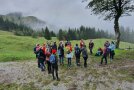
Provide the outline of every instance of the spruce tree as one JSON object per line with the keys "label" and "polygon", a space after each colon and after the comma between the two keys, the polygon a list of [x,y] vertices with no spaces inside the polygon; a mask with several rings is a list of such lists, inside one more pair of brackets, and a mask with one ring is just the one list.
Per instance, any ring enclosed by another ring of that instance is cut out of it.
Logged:
{"label": "spruce tree", "polygon": [[51,40],[51,35],[47,26],[45,29],[45,39],[50,40]]}

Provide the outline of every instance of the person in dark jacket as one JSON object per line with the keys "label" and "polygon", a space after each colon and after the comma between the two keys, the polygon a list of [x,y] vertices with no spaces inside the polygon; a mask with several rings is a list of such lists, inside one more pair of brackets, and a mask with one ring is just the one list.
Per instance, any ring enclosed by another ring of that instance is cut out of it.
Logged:
{"label": "person in dark jacket", "polygon": [[59,44],[58,51],[59,59],[60,65],[64,65],[64,46],[61,44]]}
{"label": "person in dark jacket", "polygon": [[84,45],[81,50],[82,51],[82,55],[84,59],[84,67],[87,67],[87,65],[88,53],[86,47],[86,45]]}
{"label": "person in dark jacket", "polygon": [[68,39],[65,44],[65,47],[69,45],[71,45],[71,43]]}
{"label": "person in dark jacket", "polygon": [[94,53],[93,52],[92,49],[93,51],[94,44],[92,40],[90,40],[89,45],[90,54]]}
{"label": "person in dark jacket", "polygon": [[101,64],[100,62],[101,66],[103,62],[103,59],[105,59],[105,65],[107,65],[107,60],[108,52],[108,48],[109,47],[105,46],[103,51],[103,55],[101,59]]}
{"label": "person in dark jacket", "polygon": [[75,51],[76,63],[77,66],[80,66],[80,57],[81,51],[79,47],[78,48],[78,44],[77,43],[74,49]]}
{"label": "person in dark jacket", "polygon": [[57,45],[55,41],[54,44],[52,46],[52,50],[56,50],[57,52]]}
{"label": "person in dark jacket", "polygon": [[[53,52],[50,57],[50,62],[52,66],[52,72],[53,80],[55,80],[57,77],[58,82],[60,80],[58,76],[58,64],[57,60],[58,62],[57,57],[55,52]],[[56,73],[56,78],[55,77],[54,73],[55,75]]]}
{"label": "person in dark jacket", "polygon": [[34,48],[34,54],[36,55],[38,66],[39,69],[40,67],[40,65],[38,57],[38,52],[40,48],[40,44],[36,44],[36,46]]}
{"label": "person in dark jacket", "polygon": [[38,60],[38,62],[40,66],[41,71],[45,71],[45,63],[44,65],[46,57],[41,47],[37,52],[38,56],[37,54]]}
{"label": "person in dark jacket", "polygon": [[110,45],[109,41],[106,41],[104,44],[105,47],[109,47]]}

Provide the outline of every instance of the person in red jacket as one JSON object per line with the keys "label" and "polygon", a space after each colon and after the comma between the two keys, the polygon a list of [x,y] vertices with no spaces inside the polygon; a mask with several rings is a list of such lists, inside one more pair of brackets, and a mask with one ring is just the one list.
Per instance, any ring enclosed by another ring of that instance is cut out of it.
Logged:
{"label": "person in red jacket", "polygon": [[51,74],[51,65],[50,60],[49,60],[51,55],[50,48],[51,47],[47,47],[45,52],[46,56],[46,60],[48,72],[48,74]]}
{"label": "person in red jacket", "polygon": [[80,48],[82,48],[85,44],[83,40],[84,39],[81,39],[80,44]]}
{"label": "person in red jacket", "polygon": [[46,48],[46,44],[44,43],[42,47],[43,52],[45,55]]}

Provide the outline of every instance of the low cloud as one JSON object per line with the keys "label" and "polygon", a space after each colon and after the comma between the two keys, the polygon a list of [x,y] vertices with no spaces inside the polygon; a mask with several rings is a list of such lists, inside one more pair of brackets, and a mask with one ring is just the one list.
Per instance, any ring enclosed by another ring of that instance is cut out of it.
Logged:
{"label": "low cloud", "polygon": [[[0,14],[6,14],[12,12],[21,12],[25,15],[32,15],[38,17],[38,18],[43,20],[60,28],[76,27],[80,27],[82,25],[94,27],[111,31],[113,31],[113,21],[103,21],[103,19],[99,19],[98,16],[91,15],[91,13],[89,10],[85,9],[86,4],[87,4],[86,2],[82,3],[82,0],[0,0]],[[132,29],[134,29],[133,21],[134,21],[134,14],[132,14],[133,16],[129,17],[125,17],[120,19],[120,25],[127,27],[129,27]]]}

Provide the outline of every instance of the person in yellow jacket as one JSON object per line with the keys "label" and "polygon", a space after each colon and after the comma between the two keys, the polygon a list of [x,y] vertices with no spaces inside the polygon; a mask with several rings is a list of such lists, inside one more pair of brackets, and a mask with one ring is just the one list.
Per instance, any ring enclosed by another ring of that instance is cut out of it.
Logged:
{"label": "person in yellow jacket", "polygon": [[72,46],[71,45],[67,45],[66,48],[67,53],[66,57],[68,61],[68,68],[72,67],[71,66],[71,61],[73,57],[72,48]]}

